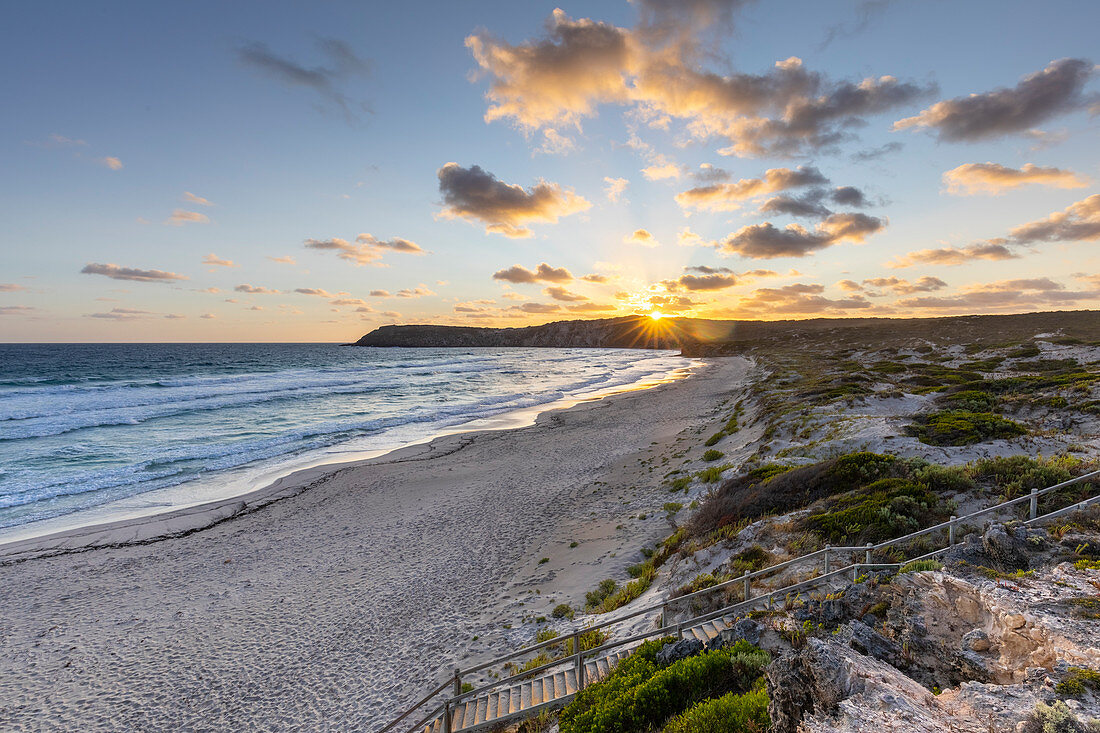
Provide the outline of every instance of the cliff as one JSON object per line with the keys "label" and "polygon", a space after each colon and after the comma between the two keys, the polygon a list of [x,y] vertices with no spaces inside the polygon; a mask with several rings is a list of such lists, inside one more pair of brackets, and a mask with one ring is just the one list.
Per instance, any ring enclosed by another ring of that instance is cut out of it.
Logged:
{"label": "cliff", "polygon": [[1096,311],[1079,311],[905,319],[877,318],[850,318],[773,321],[744,321],[665,317],[658,320],[643,315],[605,319],[561,321],[520,328],[499,328],[431,325],[390,325],[377,328],[355,342],[355,346],[392,347],[579,347],[681,349],[685,356],[716,356],[740,354],[760,347],[771,351],[776,345],[836,349],[842,345],[857,348],[914,339],[938,342],[947,340],[959,343],[1003,342],[1015,339],[1028,339],[1040,332],[1054,332],[1088,341],[1100,340],[1100,319]]}
{"label": "cliff", "polygon": [[657,320],[644,315],[607,319],[562,321],[521,328],[496,328],[428,325],[400,325],[382,326],[360,338],[354,345],[359,346],[390,347],[583,347],[673,349],[694,340],[713,323],[721,331],[723,322],[694,319],[665,318]]}

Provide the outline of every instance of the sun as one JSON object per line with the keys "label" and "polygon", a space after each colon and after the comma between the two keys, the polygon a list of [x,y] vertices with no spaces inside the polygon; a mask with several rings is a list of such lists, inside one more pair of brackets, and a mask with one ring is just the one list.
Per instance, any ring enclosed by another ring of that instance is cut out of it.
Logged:
{"label": "sun", "polygon": [[658,311],[654,311],[649,314],[650,318],[656,321],[662,319],[664,316],[664,314]]}

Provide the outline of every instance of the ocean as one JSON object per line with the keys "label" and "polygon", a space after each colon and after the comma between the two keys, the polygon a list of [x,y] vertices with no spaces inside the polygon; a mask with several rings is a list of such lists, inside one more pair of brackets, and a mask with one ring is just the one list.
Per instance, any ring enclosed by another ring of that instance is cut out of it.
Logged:
{"label": "ocean", "polygon": [[97,508],[122,506],[125,514],[146,514],[253,490],[300,466],[354,459],[426,439],[474,421],[498,418],[668,377],[689,364],[675,352],[620,349],[378,349],[311,344],[0,344],[0,530],[59,517],[93,516]]}

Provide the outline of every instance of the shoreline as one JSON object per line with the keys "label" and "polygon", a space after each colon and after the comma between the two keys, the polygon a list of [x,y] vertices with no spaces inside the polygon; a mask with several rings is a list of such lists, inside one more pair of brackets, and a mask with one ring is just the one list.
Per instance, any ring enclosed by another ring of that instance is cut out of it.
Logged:
{"label": "shoreline", "polygon": [[[688,378],[697,370],[705,367],[706,361],[687,357],[687,363],[656,377],[651,375],[633,383],[578,393],[530,407],[519,408],[486,418],[478,418],[434,432],[428,436],[386,448],[362,451],[348,451],[346,457],[311,458],[304,454],[294,465],[264,470],[262,465],[253,468],[259,472],[257,478],[237,477],[230,485],[248,482],[253,488],[210,499],[178,502],[176,506],[163,506],[164,502],[193,488],[191,482],[148,492],[65,515],[0,529],[0,564],[39,556],[107,547],[146,543],[189,534],[308,490],[331,474],[424,447],[431,451],[431,443],[457,435],[513,430],[535,425],[542,415],[638,391],[645,391]],[[135,501],[147,503],[146,508],[124,508]],[[214,478],[205,483],[217,485],[225,483]],[[323,452],[337,453],[334,445]],[[278,465],[279,459],[266,462]]]}
{"label": "shoreline", "polygon": [[[318,476],[307,491],[284,484],[285,496],[249,507],[226,507],[224,519],[199,531],[177,524],[181,534],[154,542],[122,544],[36,555],[29,551],[0,564],[0,627],[10,630],[0,662],[0,716],[18,730],[240,729],[293,730],[322,728],[335,719],[372,730],[421,693],[424,684],[529,642],[539,624],[512,622],[546,616],[561,602],[583,610],[585,592],[603,577],[619,577],[670,530],[662,505],[670,499],[661,477],[698,444],[698,434],[722,416],[751,380],[751,362],[735,357],[708,360],[688,379],[541,414],[533,426],[510,430],[455,434]],[[553,620],[562,629],[584,620]]]}

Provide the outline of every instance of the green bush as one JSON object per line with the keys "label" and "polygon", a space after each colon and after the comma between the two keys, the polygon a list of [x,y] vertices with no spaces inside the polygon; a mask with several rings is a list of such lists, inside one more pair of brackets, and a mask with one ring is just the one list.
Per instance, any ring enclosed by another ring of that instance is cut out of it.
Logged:
{"label": "green bush", "polygon": [[816,532],[825,538],[839,543],[866,542],[879,542],[912,532],[936,518],[934,511],[938,499],[927,488],[906,479],[893,478],[879,480],[849,494],[829,500],[823,510],[809,515],[801,523],[803,528]]}
{"label": "green bush", "polygon": [[704,442],[705,447],[710,447],[718,443],[721,439],[725,437],[725,432],[719,432],[714,434]]}
{"label": "green bush", "polygon": [[662,669],[657,668],[655,657],[662,644],[644,644],[636,653],[625,659],[604,679],[582,690],[562,712],[559,720],[561,733],[633,733],[658,727],[672,716],[682,712],[698,701],[729,692],[748,693],[770,660],[770,655],[743,641],[729,648],[709,652],[678,661]]}
{"label": "green bush", "polygon": [[947,407],[947,409],[974,412],[991,412],[996,408],[997,402],[995,396],[980,390],[964,390],[959,392],[949,393],[939,398],[939,402]]}
{"label": "green bush", "polygon": [[906,573],[936,570],[940,570],[944,567],[942,563],[932,559],[912,561],[905,564],[899,569],[899,574]]}
{"label": "green bush", "polygon": [[554,618],[563,619],[561,618],[572,619],[575,615],[575,611],[569,604],[563,603],[555,606],[551,614]]}
{"label": "green bush", "polygon": [[962,446],[1000,438],[1008,438],[1026,434],[1026,428],[1018,423],[993,413],[973,412],[962,410],[945,410],[917,416],[907,430],[908,434],[917,437],[922,443],[939,446]]}
{"label": "green bush", "polygon": [[1082,667],[1071,667],[1066,677],[1055,687],[1056,691],[1062,694],[1075,697],[1083,694],[1087,688],[1100,693],[1100,672]]}
{"label": "green bush", "polygon": [[713,449],[706,451],[703,455],[703,460],[710,462],[716,461],[722,458],[725,454],[721,451]]}
{"label": "green bush", "polygon": [[690,708],[682,715],[670,721],[663,733],[759,733],[766,730],[771,723],[767,712],[768,698],[762,677],[750,692],[740,695],[732,692],[715,699],[703,701]]}

